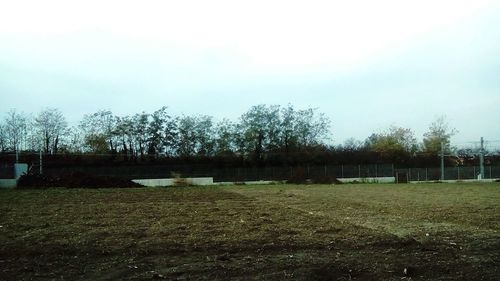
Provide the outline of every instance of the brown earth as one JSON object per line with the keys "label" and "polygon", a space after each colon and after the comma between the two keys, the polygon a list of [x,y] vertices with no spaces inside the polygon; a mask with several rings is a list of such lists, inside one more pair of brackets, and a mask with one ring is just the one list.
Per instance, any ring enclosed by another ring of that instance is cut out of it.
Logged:
{"label": "brown earth", "polygon": [[[304,186],[232,187],[224,188],[112,189],[65,189],[0,191],[0,280],[282,280],[286,279],[303,280],[497,280],[500,275],[499,196],[498,184],[483,186],[466,186],[463,191],[455,191],[456,187],[450,187],[450,196],[442,199],[433,190],[437,187],[447,189],[441,185],[418,188],[398,188],[394,186],[354,185],[308,187]],[[416,196],[416,202],[428,195],[437,199],[441,210],[431,209],[426,212],[428,202],[421,202],[414,208],[405,197]],[[448,209],[444,202],[448,202],[454,208]],[[394,216],[406,221],[393,221]],[[482,221],[475,221],[480,214]]]}

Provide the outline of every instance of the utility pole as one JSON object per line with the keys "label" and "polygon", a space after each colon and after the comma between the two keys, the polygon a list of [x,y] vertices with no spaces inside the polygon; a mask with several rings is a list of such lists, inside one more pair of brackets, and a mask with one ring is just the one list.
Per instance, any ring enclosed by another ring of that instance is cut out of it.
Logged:
{"label": "utility pole", "polygon": [[43,170],[42,155],[42,149],[40,149],[39,156],[39,174],[42,175]]}
{"label": "utility pole", "polygon": [[483,137],[481,137],[480,144],[480,175],[480,179],[484,179],[484,141]]}
{"label": "utility pole", "polygon": [[444,143],[445,142],[441,141],[441,154],[440,152],[441,160],[441,180],[443,181],[445,179],[444,170]]}

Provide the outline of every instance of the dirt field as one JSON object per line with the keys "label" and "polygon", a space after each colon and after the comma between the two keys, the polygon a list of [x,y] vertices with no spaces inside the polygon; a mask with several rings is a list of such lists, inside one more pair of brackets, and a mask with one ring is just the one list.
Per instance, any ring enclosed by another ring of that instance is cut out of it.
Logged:
{"label": "dirt field", "polygon": [[500,272],[500,183],[490,184],[369,185],[303,186],[288,185],[211,187],[207,188],[98,189],[0,190],[0,280],[215,280],[219,279],[298,280],[499,280]]}

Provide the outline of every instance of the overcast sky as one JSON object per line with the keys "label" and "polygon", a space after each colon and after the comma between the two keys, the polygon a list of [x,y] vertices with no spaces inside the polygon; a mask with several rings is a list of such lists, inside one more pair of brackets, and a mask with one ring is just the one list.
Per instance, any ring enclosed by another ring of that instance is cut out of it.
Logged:
{"label": "overcast sky", "polygon": [[0,1],[0,115],[13,108],[26,113],[35,113],[46,107],[60,108],[70,122],[77,123],[85,114],[106,108],[121,116],[143,111],[152,112],[165,104],[173,114],[207,114],[219,119],[226,117],[235,120],[251,106],[259,104],[291,104],[298,108],[316,107],[332,119],[332,139],[338,144],[351,137],[361,140],[392,125],[411,128],[419,140],[435,118],[443,114],[460,133],[452,139],[456,144],[477,140],[482,136],[489,140],[500,140],[500,1],[473,0],[426,0],[412,1],[390,0],[368,1],[271,1],[185,1],[67,1]]}

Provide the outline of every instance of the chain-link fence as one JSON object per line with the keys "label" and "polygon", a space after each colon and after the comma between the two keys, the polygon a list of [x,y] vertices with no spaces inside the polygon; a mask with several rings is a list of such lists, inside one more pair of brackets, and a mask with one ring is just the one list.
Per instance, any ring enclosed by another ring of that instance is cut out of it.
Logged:
{"label": "chain-link fence", "polygon": [[[98,176],[108,176],[126,179],[146,179],[179,177],[213,177],[215,182],[226,182],[268,180],[282,180],[299,179],[366,178],[393,177],[407,181],[435,181],[441,179],[441,171],[440,167],[424,168],[402,168],[389,164],[355,165],[318,165],[288,166],[244,167],[233,167],[219,168],[211,164],[178,164],[172,165],[147,163],[137,164],[120,164],[108,163],[97,165],[93,164],[79,165],[64,165],[48,161],[43,163],[43,175],[56,176],[63,174],[83,173]],[[477,179],[480,172],[479,166],[458,166],[454,167],[446,167],[444,171],[445,180],[454,180]],[[0,178],[13,178],[14,172],[13,168],[14,158],[0,162]],[[484,179],[500,179],[500,166],[484,166]],[[38,155],[34,155],[28,159],[30,173],[39,173],[40,169]]]}
{"label": "chain-link fence", "polygon": [[0,179],[10,179],[14,178],[15,173],[13,164],[1,163],[0,164]]}
{"label": "chain-link fence", "polygon": [[[394,173],[394,165],[386,164],[384,165],[340,165],[304,166],[288,167],[284,166],[264,167],[245,167],[223,168],[216,168],[200,165],[155,165],[113,166],[51,167],[44,167],[43,172],[48,175],[68,174],[76,172],[101,176],[109,176],[132,179],[142,178],[146,179],[159,178],[168,178],[177,175],[184,177],[213,177],[215,181],[245,181],[268,180],[287,180],[298,177],[306,179],[311,178],[358,178],[381,177],[391,177]],[[34,172],[39,171],[35,167]]]}
{"label": "chain-link fence", "polygon": [[[435,181],[441,179],[441,169],[437,167],[433,168],[399,168],[395,169],[393,165],[334,165],[287,167],[282,166],[276,167],[251,167],[217,168],[201,166],[183,165],[148,165],[126,166],[84,167],[44,167],[44,174],[53,175],[74,173],[76,172],[101,176],[110,176],[129,179],[168,178],[176,176],[187,177],[213,177],[215,181],[246,181],[269,180],[287,180],[298,177],[305,178],[367,178],[390,177],[403,174],[409,181]],[[459,167],[446,167],[444,171],[445,180],[454,180],[477,179],[480,172],[479,166],[471,166]],[[500,178],[500,166],[484,166],[485,179],[493,179]],[[32,169],[36,172],[39,169]]]}
{"label": "chain-link fence", "polygon": [[[406,174],[409,181],[436,181],[441,179],[441,168],[409,168],[407,169],[396,169],[396,173],[402,173]],[[478,179],[480,172],[480,166],[458,166],[456,167],[444,167],[444,180],[457,180]],[[500,166],[484,166],[484,179],[496,179],[500,178]]]}
{"label": "chain-link fence", "polygon": [[215,181],[227,181],[262,180],[287,180],[293,178],[302,178],[306,179],[315,178],[355,178],[378,177],[390,177],[393,173],[393,165],[350,165],[342,166],[324,165],[322,166],[310,166],[288,167],[274,167],[232,168],[218,169],[214,170],[213,176]]}

